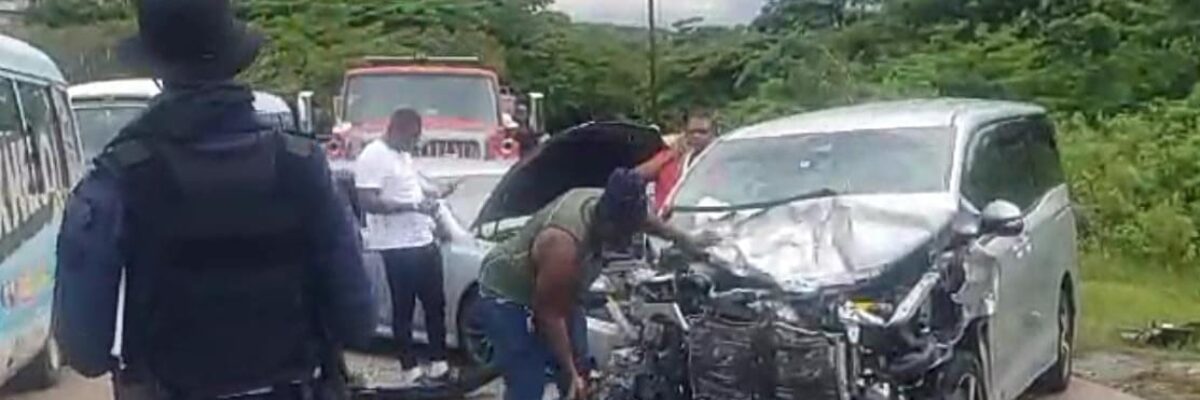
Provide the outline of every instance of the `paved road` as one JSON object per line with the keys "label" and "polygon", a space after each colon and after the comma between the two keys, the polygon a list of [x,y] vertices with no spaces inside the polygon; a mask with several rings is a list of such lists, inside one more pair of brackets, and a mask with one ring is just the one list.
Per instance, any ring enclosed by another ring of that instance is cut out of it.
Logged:
{"label": "paved road", "polygon": [[[53,389],[42,392],[14,394],[0,391],[0,399],[13,400],[111,400],[111,394],[106,379],[88,381],[74,374],[66,377],[62,383]],[[1077,379],[1073,384],[1070,392],[1063,395],[1045,398],[1040,400],[1138,400],[1138,398],[1117,392],[1090,382]]]}

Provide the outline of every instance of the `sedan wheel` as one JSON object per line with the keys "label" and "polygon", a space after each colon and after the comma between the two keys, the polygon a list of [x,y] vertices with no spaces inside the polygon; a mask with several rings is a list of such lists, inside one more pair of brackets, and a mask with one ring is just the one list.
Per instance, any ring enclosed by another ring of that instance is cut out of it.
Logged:
{"label": "sedan wheel", "polygon": [[470,294],[463,301],[461,305],[458,319],[459,347],[465,352],[472,365],[481,366],[490,366],[494,359],[494,349],[484,332],[482,319],[477,309],[478,295]]}

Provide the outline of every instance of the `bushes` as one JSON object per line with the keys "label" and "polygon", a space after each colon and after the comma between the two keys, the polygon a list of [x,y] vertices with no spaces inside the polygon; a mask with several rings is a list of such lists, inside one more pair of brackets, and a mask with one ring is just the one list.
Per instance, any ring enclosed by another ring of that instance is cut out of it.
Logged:
{"label": "bushes", "polygon": [[1176,272],[1196,273],[1197,250],[1200,246],[1200,140],[1197,130],[1200,125],[1200,109],[1186,101],[1156,103],[1144,111],[1102,118],[1092,122],[1078,115],[1060,118],[1060,144],[1077,206],[1086,222],[1084,233],[1088,248],[1102,253],[1135,259]]}

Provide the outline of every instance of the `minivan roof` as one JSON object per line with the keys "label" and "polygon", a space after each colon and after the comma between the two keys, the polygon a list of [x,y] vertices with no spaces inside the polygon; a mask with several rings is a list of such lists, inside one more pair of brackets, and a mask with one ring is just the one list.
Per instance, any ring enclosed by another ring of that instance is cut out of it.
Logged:
{"label": "minivan roof", "polygon": [[[135,78],[90,82],[72,86],[67,90],[72,101],[101,100],[148,100],[162,92],[155,80],[147,78]],[[278,96],[267,92],[255,91],[254,108],[261,113],[290,113],[291,110],[286,101]]]}
{"label": "minivan roof", "polygon": [[7,71],[26,76],[58,83],[66,83],[64,76],[52,59],[42,51],[24,42],[5,35],[0,34],[0,70]]}
{"label": "minivan roof", "polygon": [[830,133],[863,130],[906,128],[977,126],[986,122],[1020,116],[1045,114],[1045,109],[1031,104],[1007,101],[949,98],[939,98],[869,103],[798,114],[765,122],[740,129],[728,135],[728,140],[820,133]]}

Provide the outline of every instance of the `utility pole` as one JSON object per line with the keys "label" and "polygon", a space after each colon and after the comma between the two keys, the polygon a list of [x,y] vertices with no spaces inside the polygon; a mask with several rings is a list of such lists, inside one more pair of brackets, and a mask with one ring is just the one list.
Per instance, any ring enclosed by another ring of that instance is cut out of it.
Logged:
{"label": "utility pole", "polygon": [[650,100],[649,105],[650,111],[648,116],[652,123],[659,123],[658,118],[658,97],[657,74],[658,70],[657,65],[657,50],[656,13],[655,0],[648,0],[648,16],[649,38],[649,90]]}

